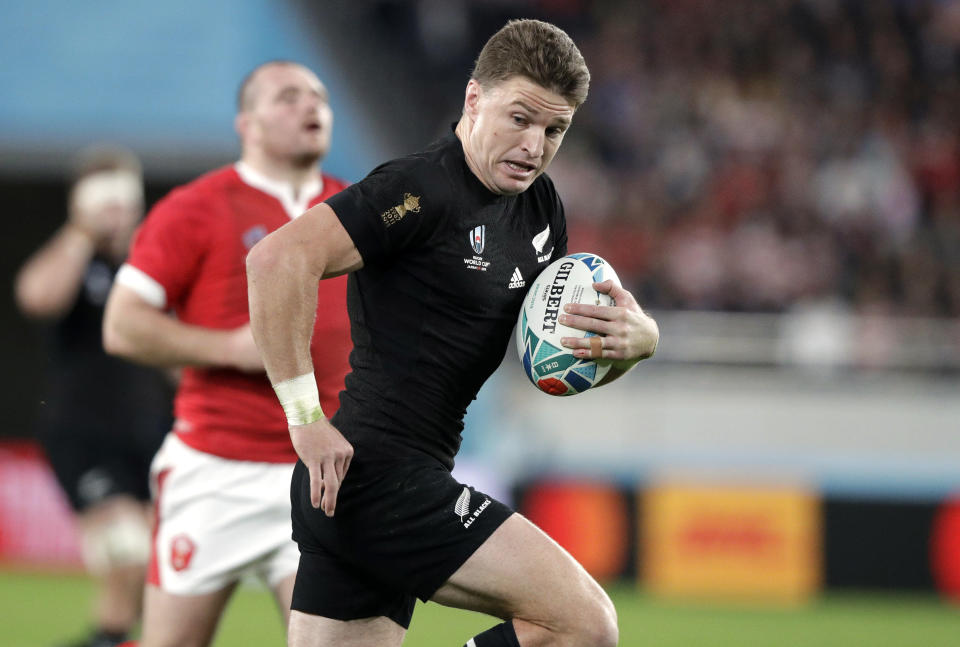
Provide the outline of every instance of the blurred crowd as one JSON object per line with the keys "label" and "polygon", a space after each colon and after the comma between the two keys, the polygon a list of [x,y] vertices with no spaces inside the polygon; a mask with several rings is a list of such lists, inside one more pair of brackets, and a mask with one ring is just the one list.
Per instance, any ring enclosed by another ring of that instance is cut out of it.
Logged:
{"label": "blurred crowd", "polygon": [[[469,63],[462,56],[511,16],[541,17],[565,27],[580,45],[593,76],[590,94],[550,171],[567,205],[572,251],[594,251],[606,257],[644,304],[654,308],[781,312],[802,304],[831,303],[855,313],[960,318],[960,3],[928,0],[655,0],[642,1],[532,0],[517,3],[492,0],[422,0],[405,15],[419,35],[419,62],[434,79],[448,79],[444,92],[462,86]],[[387,3],[394,26],[402,3]]]}

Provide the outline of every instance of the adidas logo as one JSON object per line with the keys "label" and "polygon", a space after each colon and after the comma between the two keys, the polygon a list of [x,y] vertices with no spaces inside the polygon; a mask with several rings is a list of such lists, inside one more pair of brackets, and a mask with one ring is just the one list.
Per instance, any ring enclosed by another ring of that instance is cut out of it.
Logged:
{"label": "adidas logo", "polygon": [[525,285],[525,281],[522,276],[520,272],[518,267],[515,267],[510,281],[508,285],[508,288],[512,289],[524,287]]}

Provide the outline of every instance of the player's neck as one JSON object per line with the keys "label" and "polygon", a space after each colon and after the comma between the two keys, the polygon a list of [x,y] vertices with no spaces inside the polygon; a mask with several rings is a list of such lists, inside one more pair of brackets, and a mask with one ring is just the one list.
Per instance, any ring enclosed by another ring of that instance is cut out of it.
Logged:
{"label": "player's neck", "polygon": [[488,184],[485,180],[474,160],[470,145],[470,134],[473,123],[467,115],[462,115],[455,128],[455,134],[460,140],[464,153],[464,157],[468,167],[475,177],[489,190],[493,193],[499,193],[496,189]]}
{"label": "player's neck", "polygon": [[245,153],[242,157],[242,162],[258,173],[274,181],[290,185],[293,191],[294,197],[298,197],[303,186],[314,181],[319,178],[321,173],[319,165],[315,162],[299,165],[289,162],[279,162],[263,155]]}

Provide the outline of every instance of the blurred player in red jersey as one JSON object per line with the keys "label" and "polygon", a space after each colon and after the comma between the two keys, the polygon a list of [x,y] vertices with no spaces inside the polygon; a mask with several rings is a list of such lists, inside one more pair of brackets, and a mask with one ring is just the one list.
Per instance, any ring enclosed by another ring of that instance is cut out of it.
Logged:
{"label": "blurred player in red jersey", "polygon": [[127,254],[132,234],[144,213],[141,164],[132,152],[116,147],[99,146],[82,153],[77,160],[66,222],[22,267],[16,279],[16,300],[23,313],[44,323],[45,355],[49,360],[38,437],[78,521],[84,565],[96,584],[91,634],[72,644],[76,647],[110,647],[126,639],[139,620],[143,583],[149,551],[150,525],[148,474],[151,460],[169,427],[172,384],[158,371],[131,364],[103,353],[101,334],[104,305],[116,273]]}
{"label": "blurred player in red jersey", "polygon": [[[151,480],[157,517],[148,572],[141,646],[205,646],[211,642],[219,618],[240,577],[251,572],[268,583],[286,620],[300,552],[291,538],[289,486],[296,455],[289,438],[285,416],[268,381],[250,330],[244,261],[248,250],[266,235],[346,186],[317,167],[328,150],[333,119],[324,84],[308,69],[292,62],[276,61],[260,65],[242,82],[235,125],[243,151],[239,162],[211,172],[174,191],[155,206],[137,233],[127,263],[121,268],[107,305],[102,338],[108,352],[155,366],[183,366],[183,372],[175,403],[175,425],[152,463]],[[320,302],[326,305],[315,321],[314,340],[323,350],[315,372],[322,404],[335,408],[348,369],[349,330],[344,279],[320,285]]]}

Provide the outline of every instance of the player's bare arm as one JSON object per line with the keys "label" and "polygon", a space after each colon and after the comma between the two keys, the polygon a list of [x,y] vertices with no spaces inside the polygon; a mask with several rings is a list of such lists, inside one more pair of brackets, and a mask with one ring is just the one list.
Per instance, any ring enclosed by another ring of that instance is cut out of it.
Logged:
{"label": "player's bare arm", "polygon": [[[560,315],[559,322],[580,330],[600,333],[604,337],[580,338],[571,337],[562,339],[563,346],[574,349],[574,355],[579,358],[607,359],[612,360],[612,367],[607,375],[598,385],[606,384],[618,378],[630,370],[640,361],[654,355],[659,339],[659,329],[655,321],[640,308],[632,294],[610,280],[595,284],[594,288],[600,293],[607,294],[615,300],[616,306],[602,306],[587,304],[569,304],[565,306],[565,314]],[[591,343],[595,344],[600,341],[600,348],[592,348]]]}
{"label": "player's bare arm", "polygon": [[37,318],[58,318],[66,314],[75,300],[87,267],[96,250],[96,241],[84,231],[67,223],[42,248],[33,254],[19,272],[15,284],[15,293],[18,306],[26,315]]}
{"label": "player's bare arm", "polygon": [[[253,248],[247,258],[247,270],[251,323],[255,340],[262,354],[265,367],[272,384],[277,385],[301,376],[312,374],[314,369],[310,353],[310,339],[317,310],[317,287],[320,279],[353,271],[362,267],[362,259],[354,244],[330,207],[322,203],[269,235]],[[333,516],[340,484],[345,476],[353,453],[352,447],[324,416],[301,424],[290,424],[291,439],[298,455],[309,470],[311,486],[311,502],[314,507],[321,507],[328,516]]]}
{"label": "player's bare arm", "polygon": [[15,286],[16,299],[21,310],[29,316],[39,318],[59,318],[67,313],[75,301],[88,265],[98,251],[108,252],[111,239],[130,229],[139,217],[138,209],[126,204],[115,203],[84,206],[77,198],[77,189],[73,188],[70,211],[67,220],[51,239],[29,258],[17,275]]}
{"label": "player's bare arm", "polygon": [[263,366],[248,324],[231,330],[217,330],[183,323],[149,303],[128,286],[114,284],[107,302],[103,324],[103,341],[105,350],[111,354],[144,364],[161,367],[199,366],[204,367],[226,367],[248,372],[263,371]]}

